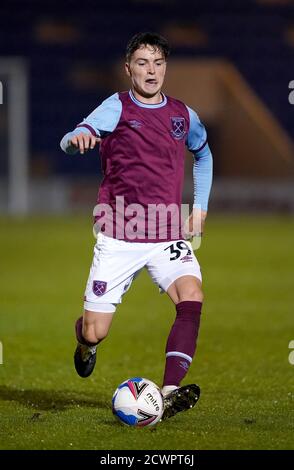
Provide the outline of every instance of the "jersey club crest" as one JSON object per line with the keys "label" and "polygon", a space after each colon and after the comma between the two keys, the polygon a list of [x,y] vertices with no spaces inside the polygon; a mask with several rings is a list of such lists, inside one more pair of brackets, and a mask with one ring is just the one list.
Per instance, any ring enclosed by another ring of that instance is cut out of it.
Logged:
{"label": "jersey club crest", "polygon": [[173,137],[177,140],[179,140],[183,138],[186,132],[185,127],[185,118],[181,117],[171,117],[172,125],[172,129],[171,133]]}

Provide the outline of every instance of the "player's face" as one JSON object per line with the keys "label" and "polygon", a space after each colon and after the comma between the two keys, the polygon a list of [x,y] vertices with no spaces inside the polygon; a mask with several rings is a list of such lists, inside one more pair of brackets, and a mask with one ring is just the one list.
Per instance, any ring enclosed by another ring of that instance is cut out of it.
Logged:
{"label": "player's face", "polygon": [[159,49],[155,49],[150,45],[145,46],[143,45],[132,54],[130,61],[126,65],[126,71],[132,82],[132,90],[135,96],[139,100],[151,103],[159,103],[162,99],[161,94],[161,90],[163,83],[166,70],[166,61],[163,54]]}

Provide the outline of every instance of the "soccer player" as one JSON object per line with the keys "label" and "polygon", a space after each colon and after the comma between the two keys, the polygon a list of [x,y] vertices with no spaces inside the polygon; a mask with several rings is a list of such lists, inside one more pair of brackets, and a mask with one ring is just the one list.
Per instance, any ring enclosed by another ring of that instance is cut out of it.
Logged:
{"label": "soccer player", "polygon": [[[84,315],[76,321],[77,346],[74,356],[75,369],[81,377],[88,377],[95,367],[97,347],[108,334],[116,308],[125,293],[140,270],[145,267],[162,292],[166,292],[175,306],[176,316],[167,340],[165,368],[162,389],[164,400],[164,419],[195,406],[200,394],[200,387],[195,384],[181,386],[194,356],[199,328],[203,298],[200,268],[189,239],[195,232],[194,214],[200,209],[202,232],[206,216],[212,179],[212,156],[208,145],[206,132],[195,111],[177,99],[167,96],[161,91],[166,71],[169,48],[166,39],[155,33],[138,33],[127,44],[125,70],[130,80],[130,90],[116,93],[105,100],[71,132],[67,133],[61,140],[61,147],[67,154],[84,153],[98,144],[104,176],[98,195],[98,204],[95,210],[95,227],[98,231],[93,260],[84,297]],[[183,225],[180,214],[184,171],[185,145],[193,153],[194,206],[187,223]],[[164,212],[166,216],[163,223],[161,217]]]}

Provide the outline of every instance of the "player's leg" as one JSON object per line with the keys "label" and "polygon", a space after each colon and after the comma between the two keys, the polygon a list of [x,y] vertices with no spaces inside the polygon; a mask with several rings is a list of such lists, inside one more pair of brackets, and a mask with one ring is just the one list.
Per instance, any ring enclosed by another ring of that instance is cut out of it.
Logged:
{"label": "player's leg", "polygon": [[89,376],[92,372],[95,366],[96,360],[96,353],[98,344],[107,336],[113,319],[113,315],[115,308],[112,304],[101,304],[101,309],[112,310],[112,311],[101,312],[96,312],[85,310],[83,317],[80,317],[76,322],[76,331],[77,345],[74,356],[74,361],[76,370],[79,375],[84,378]]}
{"label": "player's leg", "polygon": [[96,354],[97,346],[107,335],[113,319],[117,304],[121,303],[121,299],[130,287],[134,278],[138,272],[145,264],[145,260],[131,244],[122,240],[118,240],[99,234],[94,249],[94,257],[85,292],[84,301],[85,314],[76,321],[76,335],[78,343],[74,356],[74,361],[77,372],[81,377],[88,377],[93,371],[96,361]]}
{"label": "player's leg", "polygon": [[183,276],[174,281],[167,291],[167,293],[175,305],[176,309],[176,317],[169,334],[166,346],[166,359],[162,392],[165,398],[165,409],[163,419],[173,416],[179,411],[186,410],[193,407],[197,402],[200,396],[200,389],[198,385],[194,384],[187,385],[180,387],[181,383],[188,371],[196,350],[196,346],[200,323],[200,319],[203,297],[201,281],[195,277],[191,276]]}
{"label": "player's leg", "polygon": [[168,288],[166,292],[169,296],[175,305],[183,301],[194,301],[203,302],[204,296],[202,289],[202,280],[195,276],[187,275],[183,275],[175,280]]}
{"label": "player's leg", "polygon": [[192,384],[181,386],[180,385],[187,373],[195,353],[198,334],[200,323],[200,319],[203,296],[201,285],[201,280],[193,276],[182,276],[174,281],[167,290],[167,293],[173,302],[176,308],[176,317],[169,334],[166,346],[166,359],[162,391],[164,398],[164,410],[163,419],[174,416],[177,412],[186,410],[195,406],[200,396],[200,389],[198,385]]}
{"label": "player's leg", "polygon": [[[90,343],[97,343],[102,341],[108,334],[110,327],[112,323],[115,306],[111,312],[103,311],[103,305],[101,305],[100,312],[96,312],[85,310],[83,317],[83,323],[82,334],[86,341]],[[112,304],[108,307],[111,308]]]}
{"label": "player's leg", "polygon": [[200,322],[200,317],[203,298],[200,267],[189,243],[182,241],[174,244],[163,245],[161,253],[153,260],[150,271],[151,275],[160,288],[167,293],[173,302],[176,310],[176,315],[167,340],[166,349],[166,360],[162,391],[164,398],[165,408],[163,419],[194,406],[200,397],[200,389],[196,384],[180,386],[189,369],[195,352]]}
{"label": "player's leg", "polygon": [[203,297],[201,282],[198,278],[188,275],[176,279],[167,290],[167,293],[175,305],[176,311],[176,316],[168,337],[166,348],[166,362],[163,383],[163,393],[170,391],[174,388],[179,386],[187,373],[195,353],[197,340],[200,324],[200,320]]}

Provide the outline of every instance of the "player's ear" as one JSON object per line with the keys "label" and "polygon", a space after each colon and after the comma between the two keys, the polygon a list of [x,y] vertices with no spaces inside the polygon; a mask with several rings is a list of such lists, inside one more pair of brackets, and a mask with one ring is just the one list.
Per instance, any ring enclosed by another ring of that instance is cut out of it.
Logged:
{"label": "player's ear", "polygon": [[125,64],[125,69],[126,73],[130,78],[131,76],[131,72],[130,65],[127,61]]}

